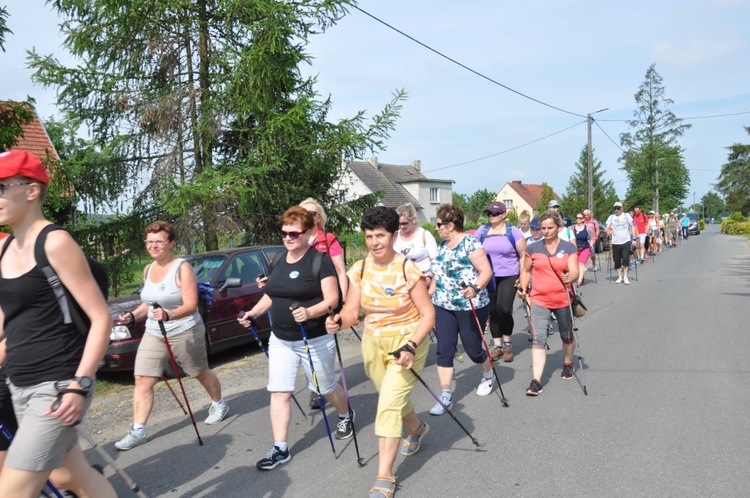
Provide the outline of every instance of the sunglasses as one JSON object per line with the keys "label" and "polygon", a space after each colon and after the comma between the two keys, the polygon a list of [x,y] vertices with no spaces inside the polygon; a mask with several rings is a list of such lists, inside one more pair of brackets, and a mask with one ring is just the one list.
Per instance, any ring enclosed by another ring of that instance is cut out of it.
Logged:
{"label": "sunglasses", "polygon": [[406,226],[411,222],[409,221],[405,222],[399,222],[399,225],[403,227],[404,226]]}
{"label": "sunglasses", "polygon": [[14,183],[0,184],[0,197],[3,197],[6,189],[9,187],[18,186],[29,185],[35,182],[24,182],[22,183]]}
{"label": "sunglasses", "polygon": [[618,210],[622,210],[622,207],[616,207],[613,209]]}
{"label": "sunglasses", "polygon": [[577,220],[582,220],[585,218],[581,217],[576,217]]}
{"label": "sunglasses", "polygon": [[303,233],[304,232],[296,231],[290,231],[288,232],[280,229],[280,233],[282,237],[282,239],[289,237],[291,240],[295,240],[299,238]]}
{"label": "sunglasses", "polygon": [[452,222],[437,222],[436,225],[437,228],[441,228],[443,226],[447,225]]}
{"label": "sunglasses", "polygon": [[505,214],[505,212],[499,211],[486,211],[486,214],[489,216],[493,216],[491,217],[502,215],[500,214]]}

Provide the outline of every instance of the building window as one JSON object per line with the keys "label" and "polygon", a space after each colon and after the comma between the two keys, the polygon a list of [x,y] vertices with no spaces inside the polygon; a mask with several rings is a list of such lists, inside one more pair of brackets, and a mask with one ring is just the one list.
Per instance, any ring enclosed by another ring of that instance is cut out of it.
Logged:
{"label": "building window", "polygon": [[430,202],[433,203],[439,203],[439,189],[437,188],[430,188]]}
{"label": "building window", "polygon": [[513,204],[513,200],[511,199],[507,199],[503,201],[506,206],[506,209],[510,209],[514,207]]}

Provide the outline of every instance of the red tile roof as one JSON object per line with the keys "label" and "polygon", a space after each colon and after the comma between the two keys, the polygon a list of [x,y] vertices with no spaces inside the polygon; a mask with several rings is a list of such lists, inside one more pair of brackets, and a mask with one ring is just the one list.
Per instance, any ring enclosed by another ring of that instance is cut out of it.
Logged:
{"label": "red tile roof", "polygon": [[[520,181],[512,181],[507,184],[526,202],[534,209],[535,209],[542,195],[542,185],[530,184],[523,183]],[[561,200],[555,192],[555,198],[559,201]]]}

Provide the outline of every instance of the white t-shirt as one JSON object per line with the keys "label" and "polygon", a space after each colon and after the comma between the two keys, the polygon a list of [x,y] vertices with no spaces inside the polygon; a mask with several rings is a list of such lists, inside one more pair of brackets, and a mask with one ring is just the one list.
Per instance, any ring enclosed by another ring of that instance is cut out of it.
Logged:
{"label": "white t-shirt", "polygon": [[608,217],[606,224],[607,227],[612,226],[612,244],[621,245],[630,242],[632,233],[633,221],[632,217],[628,213],[623,213],[618,216],[613,214]]}
{"label": "white t-shirt", "polygon": [[399,235],[401,231],[397,232],[397,237],[393,247],[395,251],[405,256],[416,263],[419,269],[425,274],[429,273],[432,261],[437,257],[437,245],[435,239],[431,233],[418,226],[411,240],[405,241]]}

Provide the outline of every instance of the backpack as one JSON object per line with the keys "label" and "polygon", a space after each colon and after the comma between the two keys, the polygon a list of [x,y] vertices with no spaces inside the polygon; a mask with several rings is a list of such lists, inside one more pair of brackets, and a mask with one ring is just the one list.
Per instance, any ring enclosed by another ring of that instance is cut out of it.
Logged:
{"label": "backpack", "polygon": [[[520,255],[516,247],[515,239],[512,231],[513,225],[506,222],[506,236],[511,245],[516,253],[517,261],[520,260]],[[494,269],[490,255],[486,254],[493,272],[492,277],[486,287],[489,293],[497,292],[497,287],[494,273]],[[486,224],[480,227],[477,231],[482,230],[479,241],[482,245],[491,226]]]}
{"label": "backpack", "polygon": [[[320,273],[321,271],[324,253],[313,248],[311,249],[315,251],[315,253],[313,257],[312,268],[314,279],[320,282]],[[269,271],[269,276],[278,265],[282,258],[286,258],[288,251],[287,250],[278,253],[270,264]],[[334,311],[338,312],[342,309],[344,301],[340,287],[339,289],[339,294],[338,303]]]}
{"label": "backpack", "polygon": [[[34,248],[34,255],[37,265],[43,273],[54,293],[63,316],[64,324],[73,324],[82,335],[87,336],[91,325],[90,320],[70,292],[61,282],[55,271],[51,266],[44,250],[44,245],[48,232],[65,229],[53,223],[44,227],[40,232],[36,240]],[[106,301],[108,299],[109,279],[105,268],[101,263],[90,257],[86,257],[91,272]],[[12,233],[7,239],[0,255],[0,260],[14,237]]]}

